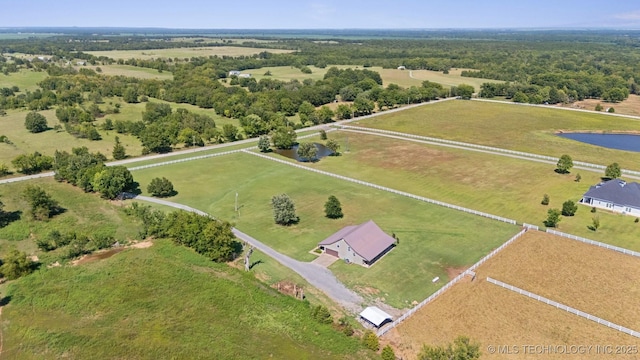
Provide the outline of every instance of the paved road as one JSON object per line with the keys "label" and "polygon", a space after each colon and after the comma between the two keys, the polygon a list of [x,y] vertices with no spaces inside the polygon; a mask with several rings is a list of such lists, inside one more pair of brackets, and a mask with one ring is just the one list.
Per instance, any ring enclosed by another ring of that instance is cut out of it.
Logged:
{"label": "paved road", "polygon": [[[312,263],[307,263],[298,261],[280,253],[265,244],[233,227],[234,234],[240,239],[244,241],[300,275],[312,285],[322,291],[333,300],[354,313],[359,313],[362,309],[362,305],[363,299],[359,295],[345,287],[330,271],[323,267]],[[196,213],[205,216],[211,216],[204,212],[186,205],[150,197],[142,196],[136,196],[135,199],[164,205]]]}

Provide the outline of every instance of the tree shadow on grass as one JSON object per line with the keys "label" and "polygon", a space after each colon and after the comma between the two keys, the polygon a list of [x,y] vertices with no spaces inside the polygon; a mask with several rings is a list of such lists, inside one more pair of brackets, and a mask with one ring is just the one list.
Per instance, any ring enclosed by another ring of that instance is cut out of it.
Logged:
{"label": "tree shadow on grass", "polygon": [[4,306],[9,304],[13,296],[9,295],[1,298],[0,299],[0,306]]}
{"label": "tree shadow on grass", "polygon": [[254,267],[260,264],[265,263],[261,260],[258,260],[250,264],[249,268],[250,270]]}
{"label": "tree shadow on grass", "polygon": [[15,221],[16,221],[20,220],[22,213],[20,210],[16,211],[4,212],[0,214],[0,228],[4,227]]}

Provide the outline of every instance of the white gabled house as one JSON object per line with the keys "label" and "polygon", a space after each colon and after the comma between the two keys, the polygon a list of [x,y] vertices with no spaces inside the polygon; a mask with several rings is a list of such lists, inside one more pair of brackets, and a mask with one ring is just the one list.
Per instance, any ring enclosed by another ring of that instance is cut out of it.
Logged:
{"label": "white gabled house", "polygon": [[626,181],[618,179],[614,179],[593,186],[585,193],[580,201],[582,204],[615,212],[640,217],[640,184],[636,182],[627,183]]}
{"label": "white gabled house", "polygon": [[238,76],[242,73],[240,71],[236,70],[231,70],[228,75],[231,76]]}

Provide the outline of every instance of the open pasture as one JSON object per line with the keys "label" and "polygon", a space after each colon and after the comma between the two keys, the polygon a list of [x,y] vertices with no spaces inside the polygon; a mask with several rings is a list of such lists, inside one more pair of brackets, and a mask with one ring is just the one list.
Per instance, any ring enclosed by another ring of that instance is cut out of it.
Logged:
{"label": "open pasture", "polygon": [[0,88],[11,88],[17,85],[21,92],[29,91],[33,91],[39,88],[37,84],[43,80],[48,76],[46,72],[39,72],[28,69],[22,69],[16,73],[10,73],[7,75],[0,73]]}
{"label": "open pasture", "polygon": [[[483,359],[505,359],[505,354],[493,354],[488,351],[488,345],[518,346],[519,354],[510,356],[520,359],[600,359],[604,354],[596,354],[595,349],[590,353],[570,355],[534,354],[524,355],[522,345],[598,345],[602,344],[635,345],[638,340],[630,336],[484,281],[489,276],[506,282],[513,281],[526,290],[544,292],[536,284],[544,283],[548,288],[546,296],[582,310],[600,310],[602,316],[609,315],[614,316],[613,321],[625,315],[634,316],[626,322],[633,322],[637,317],[637,289],[633,289],[636,283],[627,282],[638,275],[637,259],[607,250],[538,232],[529,232],[477,269],[474,282],[468,278],[455,285],[386,335],[385,338],[395,344],[405,356],[411,358],[420,351],[423,344],[439,344],[451,342],[457,335],[465,335],[480,343]],[[624,304],[616,304],[619,300],[627,304],[635,304],[616,317],[614,312]],[[621,274],[630,269],[631,275]]]}
{"label": "open pasture", "polygon": [[640,96],[631,94],[627,99],[619,103],[611,103],[598,99],[587,99],[570,104],[561,105],[564,107],[573,107],[588,110],[595,110],[595,108],[598,104],[602,105],[603,111],[610,107],[614,108],[616,114],[623,114],[627,115],[640,116]]}
{"label": "open pasture", "polygon": [[148,79],[169,80],[173,79],[173,75],[169,72],[159,72],[155,69],[139,67],[127,65],[104,65],[94,66],[88,65],[90,66],[75,66],[76,70],[83,68],[91,69],[95,71],[98,68],[102,69],[101,74],[111,76],[121,76],[132,77],[142,79]]}
{"label": "open pasture", "polygon": [[[257,158],[244,153],[136,171],[134,177],[144,190],[153,177],[164,176],[171,180],[178,194],[170,200],[183,203],[235,223],[236,227],[281,252],[302,261],[311,261],[316,257],[309,253],[323,239],[347,225],[358,224],[372,219],[389,234],[394,233],[401,239],[399,245],[369,269],[358,266],[335,263],[331,268],[342,281],[365,296],[384,299],[389,304],[398,308],[407,307],[414,301],[420,301],[439,288],[443,283],[432,284],[430,280],[437,276],[447,282],[449,270],[470,265],[514,235],[519,229],[514,226],[406,198]],[[270,202],[271,197],[285,192],[295,201],[299,224],[286,227],[274,224]],[[344,218],[336,220],[326,219],[323,206],[329,195],[335,195],[342,203]],[[239,214],[234,211],[236,193],[238,197]],[[335,161],[334,157],[322,161]]]}
{"label": "open pasture", "polygon": [[185,58],[198,57],[221,56],[250,56],[264,51],[274,53],[290,53],[294,50],[243,47],[231,46],[216,46],[212,47],[205,47],[158,49],[134,50],[93,51],[86,52],[98,57],[103,56],[115,59],[130,59],[132,58],[145,60],[157,58]]}
{"label": "open pasture", "polygon": [[[601,181],[599,173],[573,169],[570,174],[556,174],[555,165],[478,152],[425,144],[367,134],[336,131],[327,135],[339,142],[343,155],[327,161],[323,160],[309,166],[446,202],[532,224],[542,226],[549,208],[561,209],[566,200],[578,201],[590,186]],[[559,230],[615,245],[640,251],[640,225],[631,217],[599,210],[596,214],[590,213],[591,207],[580,205],[574,217],[563,217],[559,224]],[[588,229],[595,214],[600,218],[601,226],[596,233]],[[546,206],[540,204],[544,194],[550,195],[550,204]],[[581,182],[575,182],[576,173],[581,173]]]}
{"label": "open pasture", "polygon": [[11,160],[22,154],[37,151],[43,154],[52,156],[56,150],[65,150],[69,151],[74,147],[86,146],[91,152],[99,151],[109,157],[111,157],[116,134],[124,146],[128,155],[136,156],[140,155],[142,147],[138,139],[130,135],[118,134],[114,131],[107,131],[99,130],[103,140],[95,141],[76,138],[63,130],[59,131],[53,130],[54,125],[61,124],[55,115],[55,110],[40,111],[46,117],[50,130],[35,134],[29,132],[24,126],[25,117],[29,112],[22,110],[8,110],[8,115],[0,118],[0,135],[5,135],[13,144],[0,143],[0,162],[11,167]]}
{"label": "open pasture", "polygon": [[608,149],[562,138],[554,134],[559,131],[640,132],[640,120],[597,114],[510,104],[458,100],[429,105],[377,117],[357,122],[358,125],[485,145],[557,157],[567,153],[575,160],[607,165],[617,161],[623,168],[640,170],[640,153]]}

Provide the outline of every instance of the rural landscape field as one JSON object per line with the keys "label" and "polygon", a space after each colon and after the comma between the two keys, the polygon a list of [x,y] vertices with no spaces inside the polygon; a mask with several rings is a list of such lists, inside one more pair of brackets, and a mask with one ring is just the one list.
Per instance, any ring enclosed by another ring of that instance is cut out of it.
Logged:
{"label": "rural landscape field", "polygon": [[[518,11],[495,1],[454,9],[451,4],[414,4],[381,11],[382,3],[359,8],[351,4],[245,4],[224,13],[208,4],[188,0],[168,6],[158,3],[107,4],[100,15],[65,3],[39,5],[37,12],[52,18],[8,19],[0,30],[0,359],[462,359],[640,359],[640,49],[636,7],[614,3],[608,10],[587,2],[574,7],[547,2],[522,2]],[[588,30],[578,30],[565,19],[581,15]]]}

